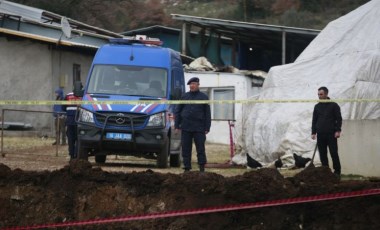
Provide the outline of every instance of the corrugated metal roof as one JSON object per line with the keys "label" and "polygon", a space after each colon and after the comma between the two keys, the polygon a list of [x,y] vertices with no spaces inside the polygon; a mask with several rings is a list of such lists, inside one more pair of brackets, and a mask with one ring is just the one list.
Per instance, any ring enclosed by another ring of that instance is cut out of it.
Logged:
{"label": "corrugated metal roof", "polygon": [[[257,57],[262,57],[262,63],[255,66],[254,62],[240,62],[240,68],[253,68],[269,69],[270,66],[292,62],[303,50],[320,32],[319,30],[265,24],[237,21],[200,17],[176,14],[172,14],[172,18],[183,22],[182,32],[185,42],[182,43],[182,48],[183,52],[187,52],[187,33],[191,30],[191,26],[199,27],[203,31],[208,31],[219,36],[231,38],[237,46],[240,57],[243,60],[249,53],[252,58],[253,53],[250,51],[254,50],[258,51]],[[278,54],[281,53],[281,62],[278,61]],[[246,50],[251,50],[242,52],[239,50]]]}
{"label": "corrugated metal roof", "polygon": [[43,10],[32,7],[27,6],[11,2],[3,0],[0,0],[0,12],[1,12],[13,15],[17,15],[21,16],[30,20],[34,20],[40,22],[42,17]]}
{"label": "corrugated metal roof", "polygon": [[[170,27],[159,25],[154,25],[148,27],[140,28],[133,30],[122,32],[121,34],[125,36],[135,36],[141,34],[150,33],[156,31],[168,33],[174,34],[179,36],[181,32],[181,29]],[[189,32],[194,35],[198,35],[200,33],[193,31]],[[230,38],[221,36],[223,37],[220,38],[223,40],[231,40]],[[211,34],[207,32],[206,31],[205,35],[208,36]]]}
{"label": "corrugated metal roof", "polygon": [[51,43],[59,45],[69,46],[76,47],[80,47],[87,48],[96,49],[99,47],[98,46],[80,43],[57,39],[44,36],[37,35],[23,32],[13,30],[2,28],[0,26],[0,33],[3,33],[16,36],[21,37],[27,38],[40,41]]}
{"label": "corrugated metal roof", "polygon": [[192,16],[176,14],[171,14],[173,19],[179,20],[197,25],[201,27],[211,27],[222,30],[225,29],[236,31],[236,30],[240,31],[248,29],[255,30],[271,31],[280,32],[295,33],[300,34],[317,35],[321,30],[317,30],[304,28],[291,27],[275,25],[265,24],[237,21],[209,18]]}
{"label": "corrugated metal roof", "polygon": [[127,35],[131,35],[140,34],[138,33],[145,34],[143,33],[148,32],[154,30],[163,30],[168,32],[172,32],[176,34],[179,34],[181,31],[181,29],[175,28],[159,25],[152,25],[154,26],[143,27],[145,28],[140,28],[123,32],[121,34]]}
{"label": "corrugated metal roof", "polygon": [[95,27],[72,19],[67,18],[71,29],[71,35],[70,39],[63,35],[61,21],[63,16],[44,10],[15,3],[4,0],[0,0],[0,33],[3,33],[37,40],[61,45],[81,47],[95,49],[108,42],[109,38],[124,37],[117,33],[100,28]]}
{"label": "corrugated metal roof", "polygon": [[[10,15],[16,16],[20,17],[22,21],[27,21],[41,24],[47,26],[61,26],[61,20],[63,16],[47,11],[33,7],[28,6],[4,0],[0,0],[0,13]],[[72,29],[76,29],[86,33],[91,36],[94,35],[101,35],[111,37],[123,37],[120,34],[107,30],[89,25],[69,18],[67,18]]]}
{"label": "corrugated metal roof", "polygon": [[273,44],[281,45],[282,36],[284,32],[287,34],[287,39],[292,40],[294,43],[307,44],[315,37],[319,34],[320,30],[318,30],[303,28],[290,27],[274,25],[245,22],[210,18],[191,16],[186,15],[172,14],[173,19],[182,21],[187,24],[194,25],[201,28],[207,28],[218,34],[238,40],[242,41],[251,42],[264,46],[273,46]]}

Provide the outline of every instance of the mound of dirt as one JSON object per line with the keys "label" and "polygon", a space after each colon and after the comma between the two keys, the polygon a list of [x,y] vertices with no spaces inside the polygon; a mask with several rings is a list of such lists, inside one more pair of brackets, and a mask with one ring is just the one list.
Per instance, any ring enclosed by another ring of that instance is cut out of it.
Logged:
{"label": "mound of dirt", "polygon": [[[358,181],[339,181],[328,168],[315,168],[309,167],[292,178],[284,178],[276,169],[263,169],[248,172],[239,176],[225,178],[219,174],[192,172],[178,175],[157,173],[150,170],[144,172],[122,173],[111,173],[103,171],[98,167],[94,167],[87,161],[73,161],[63,169],[51,172],[37,172],[14,170],[0,163],[0,228],[15,226],[28,226],[114,218],[119,217],[214,207],[283,199],[374,188],[380,188],[380,182]],[[378,214],[380,210],[380,196],[375,195],[346,199],[342,199],[319,202],[298,204],[225,212],[125,222],[69,227],[72,229],[233,229],[378,229],[380,225]]]}

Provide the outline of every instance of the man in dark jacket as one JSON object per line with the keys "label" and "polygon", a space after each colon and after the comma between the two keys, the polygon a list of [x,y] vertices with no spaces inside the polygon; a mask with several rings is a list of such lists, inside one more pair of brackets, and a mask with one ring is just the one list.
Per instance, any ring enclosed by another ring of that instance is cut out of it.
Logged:
{"label": "man in dark jacket", "polygon": [[[61,138],[61,145],[66,145],[66,140],[65,123],[65,119],[66,115],[61,104],[57,104],[53,106],[53,113],[55,125],[56,139],[56,141],[52,144],[54,145],[59,144]],[[64,100],[64,93],[62,89],[63,88],[57,88],[55,91],[56,101]]]}
{"label": "man in dark jacket", "polygon": [[[66,122],[66,129],[68,140],[68,147],[70,158],[70,160],[77,158],[77,124],[75,120],[76,113],[77,109],[77,105],[73,104],[71,104],[63,107],[66,112],[67,117]],[[65,97],[65,100],[70,101],[79,101],[83,98],[75,96],[73,92],[69,92]]]}
{"label": "man in dark jacket", "polygon": [[[315,105],[313,113],[312,126],[312,138],[313,140],[317,138],[317,143],[321,162],[323,166],[329,166],[327,154],[327,147],[329,147],[329,151],[333,162],[334,173],[339,177],[341,173],[341,167],[339,158],[338,153],[338,149],[337,138],[340,138],[341,132],[342,118],[340,108],[338,104],[334,102],[320,102]],[[328,93],[328,89],[325,87],[320,87],[318,90],[318,96],[320,100],[329,100]]]}
{"label": "man in dark jacket", "polygon": [[[190,171],[191,167],[192,140],[194,139],[197,153],[197,157],[200,171],[204,172],[207,161],[205,150],[206,135],[210,131],[211,123],[211,113],[209,104],[197,104],[180,104],[176,107],[175,114],[175,127],[176,131],[181,130],[182,153],[184,168],[185,172]],[[190,92],[185,93],[181,99],[182,100],[208,100],[208,96],[205,94],[199,91],[199,78],[193,76],[187,83],[190,88]]]}

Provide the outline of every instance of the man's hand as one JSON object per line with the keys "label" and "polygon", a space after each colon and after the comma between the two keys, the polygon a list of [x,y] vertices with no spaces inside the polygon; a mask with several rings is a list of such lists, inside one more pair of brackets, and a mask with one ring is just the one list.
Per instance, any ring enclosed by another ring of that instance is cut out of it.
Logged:
{"label": "man's hand", "polygon": [[175,129],[175,133],[177,134],[182,130],[179,129]]}
{"label": "man's hand", "polygon": [[336,131],[335,134],[335,138],[339,138],[341,133],[340,131]]}
{"label": "man's hand", "polygon": [[209,132],[210,131],[205,131],[205,134],[208,134]]}
{"label": "man's hand", "polygon": [[316,138],[316,134],[312,134],[311,137],[314,141]]}

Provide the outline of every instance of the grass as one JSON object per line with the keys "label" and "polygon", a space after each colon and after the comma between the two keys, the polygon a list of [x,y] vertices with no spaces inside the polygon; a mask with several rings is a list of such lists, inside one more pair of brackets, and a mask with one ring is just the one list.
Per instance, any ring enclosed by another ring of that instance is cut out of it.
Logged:
{"label": "grass", "polygon": [[4,137],[3,140],[3,144],[4,144],[3,148],[5,151],[14,150],[30,149],[33,148],[45,146],[51,146],[54,141],[55,140],[51,138],[47,138],[29,137]]}

